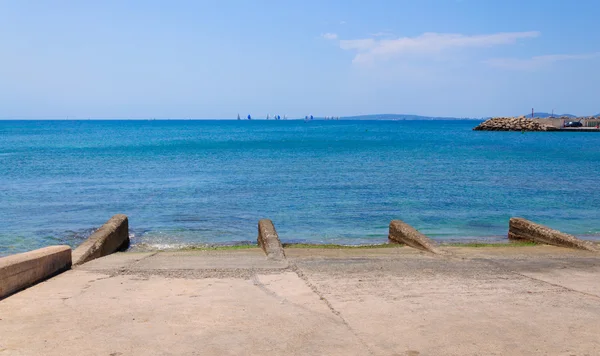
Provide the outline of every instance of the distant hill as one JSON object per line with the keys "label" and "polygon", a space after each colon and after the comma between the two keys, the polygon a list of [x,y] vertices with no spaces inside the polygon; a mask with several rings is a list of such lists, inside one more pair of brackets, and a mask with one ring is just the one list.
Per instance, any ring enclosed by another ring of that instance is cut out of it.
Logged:
{"label": "distant hill", "polygon": [[[554,114],[542,112],[534,112],[534,117],[543,118],[552,117],[550,116],[559,117],[568,117],[573,118],[577,117],[576,115],[568,114]],[[531,117],[531,113],[529,113],[522,116],[528,117]]]}
{"label": "distant hill", "polygon": [[373,114],[371,115],[365,115],[351,116],[341,117],[341,119],[346,120],[480,120],[480,118],[468,118],[446,117],[424,116],[417,115],[401,114]]}
{"label": "distant hill", "polygon": [[[484,120],[490,118],[478,118],[456,117],[449,117],[427,116],[416,115],[406,114],[371,114],[369,115],[364,115],[350,116],[340,117],[340,119],[347,120],[419,120]],[[556,117],[562,117],[577,118],[578,116],[570,114],[554,114],[543,112],[534,112],[534,117],[541,118],[545,118],[553,116]],[[522,116],[531,117],[531,113]],[[594,116],[600,116],[600,112],[599,114]]]}

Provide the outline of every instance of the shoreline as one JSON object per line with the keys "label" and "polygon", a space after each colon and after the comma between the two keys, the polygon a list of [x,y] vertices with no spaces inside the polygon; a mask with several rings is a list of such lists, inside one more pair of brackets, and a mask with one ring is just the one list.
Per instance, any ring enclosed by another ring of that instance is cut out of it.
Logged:
{"label": "shoreline", "polygon": [[[256,240],[238,240],[226,241],[211,243],[187,243],[183,242],[165,243],[136,243],[134,236],[130,233],[131,245],[126,252],[168,252],[202,250],[240,250],[257,247]],[[282,239],[282,245],[286,248],[295,248],[299,247],[316,248],[361,249],[377,248],[381,247],[386,248],[390,247],[386,235],[369,242],[348,243],[340,242],[327,242],[322,239],[318,241],[314,242],[307,240],[290,240]],[[463,246],[467,247],[472,246],[476,247],[513,245],[506,235],[497,235],[473,237],[473,236],[464,237],[438,238],[434,235],[426,235],[434,242],[441,246]],[[0,257],[4,257],[19,253],[26,252],[36,248],[40,248],[51,245],[36,245],[23,248],[0,250]],[[600,234],[574,234],[575,237],[594,243],[600,244]],[[82,240],[75,244],[71,241],[57,239],[55,243],[66,244],[74,249],[79,246],[96,230],[92,228],[90,234],[85,236]]]}
{"label": "shoreline", "polygon": [[[207,251],[234,251],[260,248],[257,243],[249,242],[247,244],[227,245],[220,245],[216,244],[206,245],[193,245],[159,249],[155,248],[140,247],[133,246],[125,252],[130,253],[165,252]],[[283,242],[281,246],[285,249],[323,249],[364,250],[386,248],[396,248],[402,246],[397,244],[391,243],[357,244],[359,245],[316,243],[287,243]],[[455,241],[442,242],[435,240],[439,247],[457,247],[474,248],[497,247],[528,247],[541,246],[545,244],[526,241],[516,241],[512,242],[507,239],[502,241],[483,241],[471,240],[459,242]],[[585,240],[600,245],[600,239],[598,240]]]}

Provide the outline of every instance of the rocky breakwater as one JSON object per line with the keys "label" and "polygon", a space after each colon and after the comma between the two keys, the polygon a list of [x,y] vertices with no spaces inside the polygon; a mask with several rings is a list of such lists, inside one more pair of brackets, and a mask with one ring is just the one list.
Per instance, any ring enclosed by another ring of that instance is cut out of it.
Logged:
{"label": "rocky breakwater", "polygon": [[498,117],[489,119],[477,126],[472,130],[481,131],[556,131],[557,128],[539,123],[525,117]]}

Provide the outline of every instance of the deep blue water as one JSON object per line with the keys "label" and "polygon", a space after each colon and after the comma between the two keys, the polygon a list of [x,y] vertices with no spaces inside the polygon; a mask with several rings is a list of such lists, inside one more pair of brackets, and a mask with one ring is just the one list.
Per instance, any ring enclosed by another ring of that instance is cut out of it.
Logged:
{"label": "deep blue water", "polygon": [[435,239],[504,239],[510,216],[522,216],[586,238],[600,238],[600,133],[558,133],[476,132],[471,130],[478,122],[466,121],[205,121],[0,121],[0,256],[58,243],[76,245],[115,213],[128,214],[133,244],[161,247],[197,244],[254,241],[259,218],[272,218],[283,241],[356,244],[385,242],[390,219],[402,219]]}

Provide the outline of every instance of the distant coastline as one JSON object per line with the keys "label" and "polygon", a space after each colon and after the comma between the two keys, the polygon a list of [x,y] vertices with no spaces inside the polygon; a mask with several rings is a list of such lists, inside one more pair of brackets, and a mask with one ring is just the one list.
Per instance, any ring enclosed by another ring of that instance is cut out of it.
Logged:
{"label": "distant coastline", "polygon": [[[41,117],[37,118],[29,117],[25,118],[13,117],[0,117],[0,121],[187,121],[191,120],[200,121],[222,121],[237,120],[233,117],[222,118],[178,117],[155,117],[142,118],[138,117],[124,118],[107,118],[75,117]],[[464,117],[442,116],[431,116],[408,114],[366,114],[363,115],[339,116],[338,120],[373,121],[437,121],[484,121],[492,118],[492,116],[480,117]],[[554,114],[543,112],[533,112],[533,118],[574,118],[572,119],[595,117],[600,117],[600,112],[594,115],[584,116],[569,114]],[[324,116],[314,116],[314,120],[331,120]],[[290,117],[286,120],[304,120],[304,117]],[[254,119],[251,121],[267,121],[264,117],[260,118]],[[532,113],[524,115],[518,115],[523,117],[532,118]]]}
{"label": "distant coastline", "polygon": [[484,120],[484,118],[473,118],[465,117],[461,118],[457,117],[449,117],[427,116],[416,115],[406,114],[371,114],[367,115],[348,116],[340,117],[340,120],[387,120],[391,121],[398,120],[416,120],[420,121],[433,120]]}

